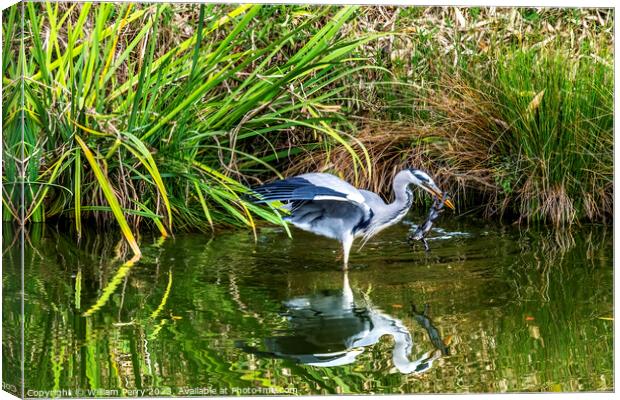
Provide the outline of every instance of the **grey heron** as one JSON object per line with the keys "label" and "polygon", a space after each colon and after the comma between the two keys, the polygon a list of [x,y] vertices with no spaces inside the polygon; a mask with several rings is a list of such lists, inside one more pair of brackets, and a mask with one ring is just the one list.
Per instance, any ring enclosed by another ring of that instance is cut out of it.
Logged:
{"label": "grey heron", "polygon": [[[387,205],[377,194],[367,190],[359,189],[331,174],[325,173],[307,173],[252,188],[257,196],[256,202],[263,203],[278,201],[284,203],[283,207],[289,214],[284,219],[300,229],[340,241],[343,247],[344,264],[342,269],[347,269],[350,250],[354,240],[358,238],[363,238],[364,243],[369,239],[384,229],[399,222],[406,214],[412,205],[413,197],[410,185],[416,185],[437,198],[443,198],[442,192],[427,173],[416,169],[405,169],[396,174],[393,181],[395,200]],[[455,205],[447,198],[444,203],[453,210]]]}

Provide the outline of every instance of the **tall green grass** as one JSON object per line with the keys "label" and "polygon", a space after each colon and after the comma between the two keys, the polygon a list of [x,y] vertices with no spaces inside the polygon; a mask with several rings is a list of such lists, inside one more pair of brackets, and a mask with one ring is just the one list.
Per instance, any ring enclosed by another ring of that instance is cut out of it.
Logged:
{"label": "tall green grass", "polygon": [[514,49],[498,58],[484,75],[463,74],[461,78],[449,81],[443,87],[440,99],[431,103],[442,125],[438,135],[445,140],[444,145],[435,147],[435,156],[449,173],[460,180],[461,186],[485,193],[483,198],[472,196],[469,201],[481,203],[489,214],[509,215],[521,222],[546,222],[558,227],[583,221],[609,221],[613,211],[613,69],[605,61],[592,56],[569,54],[561,48]]}
{"label": "tall green grass", "polygon": [[[343,78],[362,68],[351,68],[352,51],[373,37],[368,35],[346,37],[340,28],[356,14],[356,7],[287,7],[283,13],[281,7],[202,5],[184,9],[166,4],[56,3],[27,3],[26,7],[23,49],[19,42],[19,8],[11,8],[4,23],[3,80],[5,84],[3,199],[6,219],[19,220],[19,200],[14,189],[21,176],[12,160],[20,158],[17,150],[21,145],[21,117],[23,111],[25,136],[26,222],[41,222],[53,218],[72,218],[78,236],[85,218],[101,223],[116,221],[136,254],[139,250],[132,232],[146,221],[166,236],[174,229],[208,229],[216,223],[239,224],[254,228],[257,217],[282,224],[278,211],[260,208],[242,198],[255,177],[278,175],[277,163],[306,146],[323,147],[338,144],[352,153],[355,169],[370,169],[369,159],[354,152],[348,132],[351,128],[335,100],[345,88]],[[24,67],[24,110],[19,105],[20,68]],[[13,50],[19,57],[6,56]]]}
{"label": "tall green grass", "polygon": [[509,126],[500,129],[496,143],[497,151],[503,161],[501,174],[505,192],[513,192],[521,215],[534,219],[544,219],[559,224],[587,218],[591,220],[611,215],[613,207],[613,67],[590,56],[574,57],[558,51],[533,51],[516,51],[498,62],[493,86],[489,91],[493,100],[497,105],[498,118]]}

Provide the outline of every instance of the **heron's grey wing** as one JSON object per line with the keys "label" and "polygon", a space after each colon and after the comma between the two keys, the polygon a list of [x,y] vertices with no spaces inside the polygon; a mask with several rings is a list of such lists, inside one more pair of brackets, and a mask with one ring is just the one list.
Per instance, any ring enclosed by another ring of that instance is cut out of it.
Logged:
{"label": "heron's grey wing", "polygon": [[257,202],[266,202],[278,200],[287,203],[285,207],[292,213],[286,219],[300,228],[325,236],[341,240],[347,236],[363,229],[369,224],[373,214],[364,197],[355,187],[330,174],[310,173],[278,181],[261,186],[253,188],[259,199]]}
{"label": "heron's grey wing", "polygon": [[364,203],[365,199],[358,189],[347,182],[331,174],[323,173],[308,173],[297,176],[297,178],[305,179],[305,180],[318,187],[323,187],[328,188],[343,194],[350,200],[359,203]]}
{"label": "heron's grey wing", "polygon": [[252,189],[258,196],[257,202],[268,202],[277,200],[285,202],[291,201],[314,200],[326,199],[340,201],[349,201],[348,194],[327,186],[317,185],[306,179],[300,176],[277,181],[253,188]]}
{"label": "heron's grey wing", "polygon": [[284,202],[289,202],[294,203],[288,207],[291,211],[299,206],[301,201],[324,201],[322,200],[345,202],[351,203],[362,210],[365,219],[370,219],[372,216],[372,212],[369,206],[365,202],[365,198],[359,190],[346,182],[330,174],[318,173],[309,173],[286,179],[277,181],[253,188],[253,191],[258,195],[256,202],[268,202],[278,200]]}

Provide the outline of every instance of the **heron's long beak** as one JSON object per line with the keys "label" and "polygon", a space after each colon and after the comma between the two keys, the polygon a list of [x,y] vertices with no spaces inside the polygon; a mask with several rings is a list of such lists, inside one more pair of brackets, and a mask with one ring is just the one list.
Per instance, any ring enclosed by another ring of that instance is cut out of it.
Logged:
{"label": "heron's long beak", "polygon": [[[438,198],[441,199],[443,198],[443,194],[441,190],[435,185],[431,183],[425,183],[420,186],[427,191],[433,196]],[[450,209],[455,210],[455,206],[449,198],[444,201],[444,204],[450,208]]]}

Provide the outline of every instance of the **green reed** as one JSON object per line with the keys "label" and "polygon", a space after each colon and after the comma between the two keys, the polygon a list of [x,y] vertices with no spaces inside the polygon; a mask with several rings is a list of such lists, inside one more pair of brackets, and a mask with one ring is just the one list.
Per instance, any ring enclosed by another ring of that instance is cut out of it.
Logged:
{"label": "green reed", "polygon": [[[165,4],[28,3],[25,8],[24,45],[20,43],[21,8],[14,6],[5,13],[4,34],[4,160],[19,160],[22,146],[26,155],[23,164],[6,162],[3,171],[5,219],[19,220],[19,189],[23,175],[25,191],[25,221],[40,222],[53,218],[72,218],[79,237],[83,219],[94,219],[99,223],[116,221],[136,254],[139,250],[132,232],[145,221],[167,236],[173,229],[208,229],[216,223],[246,225],[254,229],[257,217],[282,225],[278,211],[258,207],[243,198],[248,186],[259,182],[254,176],[278,174],[276,165],[308,144],[325,147],[338,143],[353,154],[355,170],[370,167],[368,156],[359,157],[349,143],[353,140],[347,132],[351,126],[334,100],[344,89],[343,78],[360,69],[349,66],[352,51],[373,37],[368,35],[348,37],[341,34],[341,28],[356,13],[356,7],[289,7],[283,11],[279,7],[202,5],[183,8]],[[22,68],[24,72],[24,107],[19,106]],[[22,115],[25,141],[21,143]]]}

